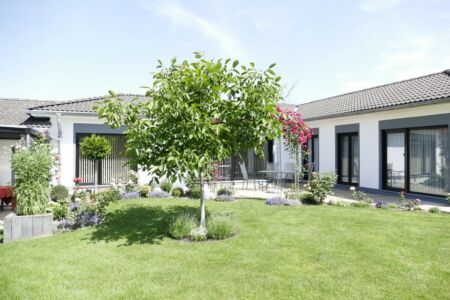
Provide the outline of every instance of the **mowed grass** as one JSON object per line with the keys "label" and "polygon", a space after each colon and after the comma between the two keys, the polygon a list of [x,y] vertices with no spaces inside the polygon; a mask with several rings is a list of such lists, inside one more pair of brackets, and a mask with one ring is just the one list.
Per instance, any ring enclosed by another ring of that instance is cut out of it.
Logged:
{"label": "mowed grass", "polygon": [[106,299],[110,298],[191,299],[420,299],[450,299],[450,215],[326,206],[268,207],[260,200],[240,200],[234,203],[207,202],[209,212],[232,212],[239,221],[239,234],[229,240],[194,243],[176,241],[167,237],[168,220],[181,211],[197,209],[198,202],[193,200],[149,199],[123,201],[111,207],[109,221],[95,228],[89,228],[45,238],[0,245],[0,299]]}

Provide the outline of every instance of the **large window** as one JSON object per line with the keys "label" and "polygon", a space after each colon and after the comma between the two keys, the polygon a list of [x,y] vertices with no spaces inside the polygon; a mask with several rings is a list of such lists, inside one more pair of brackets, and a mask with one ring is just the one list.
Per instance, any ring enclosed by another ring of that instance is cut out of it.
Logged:
{"label": "large window", "polygon": [[386,131],[384,134],[384,187],[390,189],[404,189],[409,192],[439,195],[446,195],[448,188],[448,127],[435,127],[433,128],[428,128],[406,129],[398,131]]}
{"label": "large window", "polygon": [[[100,184],[105,184],[120,183],[124,184],[128,182],[129,178],[128,176],[129,166],[125,165],[128,161],[125,155],[125,149],[126,137],[123,135],[101,135],[107,138],[111,145],[112,149],[111,154],[99,163],[98,182]],[[76,139],[76,176],[83,178],[83,184],[94,184],[94,163],[82,156],[79,147],[80,142],[86,137],[91,135],[89,134],[77,134]]]}
{"label": "large window", "polygon": [[338,135],[338,182],[344,184],[357,185],[359,181],[359,140],[358,133],[344,133]]}
{"label": "large window", "polygon": [[448,128],[435,128],[433,129],[418,129],[410,130],[409,136],[410,158],[409,156],[410,176],[410,191],[429,194],[433,194],[446,195],[447,191],[448,177]]}

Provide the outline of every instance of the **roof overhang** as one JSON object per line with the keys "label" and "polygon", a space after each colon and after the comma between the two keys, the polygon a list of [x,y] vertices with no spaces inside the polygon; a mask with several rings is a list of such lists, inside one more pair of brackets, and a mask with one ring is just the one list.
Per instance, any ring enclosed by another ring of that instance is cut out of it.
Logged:
{"label": "roof overhang", "polygon": [[[399,105],[394,105],[377,108],[363,110],[345,113],[314,118],[304,118],[304,121],[315,121],[326,120],[358,115],[367,114],[385,111],[409,108],[420,106],[431,105],[449,102],[450,98],[446,97],[448,98],[444,98],[429,100],[424,100],[424,101],[405,104]],[[298,110],[301,105],[297,105],[297,110],[300,114],[302,112]]]}

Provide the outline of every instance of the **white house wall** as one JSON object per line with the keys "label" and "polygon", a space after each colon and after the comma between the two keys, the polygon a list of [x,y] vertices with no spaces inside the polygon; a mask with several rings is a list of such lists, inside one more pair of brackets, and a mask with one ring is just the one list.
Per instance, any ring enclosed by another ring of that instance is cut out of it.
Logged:
{"label": "white house wall", "polygon": [[360,186],[364,187],[377,189],[380,188],[380,138],[379,121],[388,120],[450,113],[450,102],[437,104],[401,109],[397,109],[338,118],[312,121],[306,123],[313,128],[319,128],[319,172],[336,171],[336,134],[335,127],[339,125],[354,124],[359,124],[360,154]]}

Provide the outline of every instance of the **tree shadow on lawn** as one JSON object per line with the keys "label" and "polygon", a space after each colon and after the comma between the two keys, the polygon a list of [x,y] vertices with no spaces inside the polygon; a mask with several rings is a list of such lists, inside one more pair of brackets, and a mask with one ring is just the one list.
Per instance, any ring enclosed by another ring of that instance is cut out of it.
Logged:
{"label": "tree shadow on lawn", "polygon": [[104,241],[109,242],[124,240],[126,241],[120,246],[129,246],[135,244],[145,244],[143,243],[155,244],[159,243],[163,238],[168,237],[169,225],[172,219],[181,214],[186,213],[198,214],[198,209],[194,207],[182,206],[172,206],[164,208],[159,206],[152,206],[132,205],[114,211],[107,214],[105,221],[101,224],[96,226],[90,238],[92,242]]}

